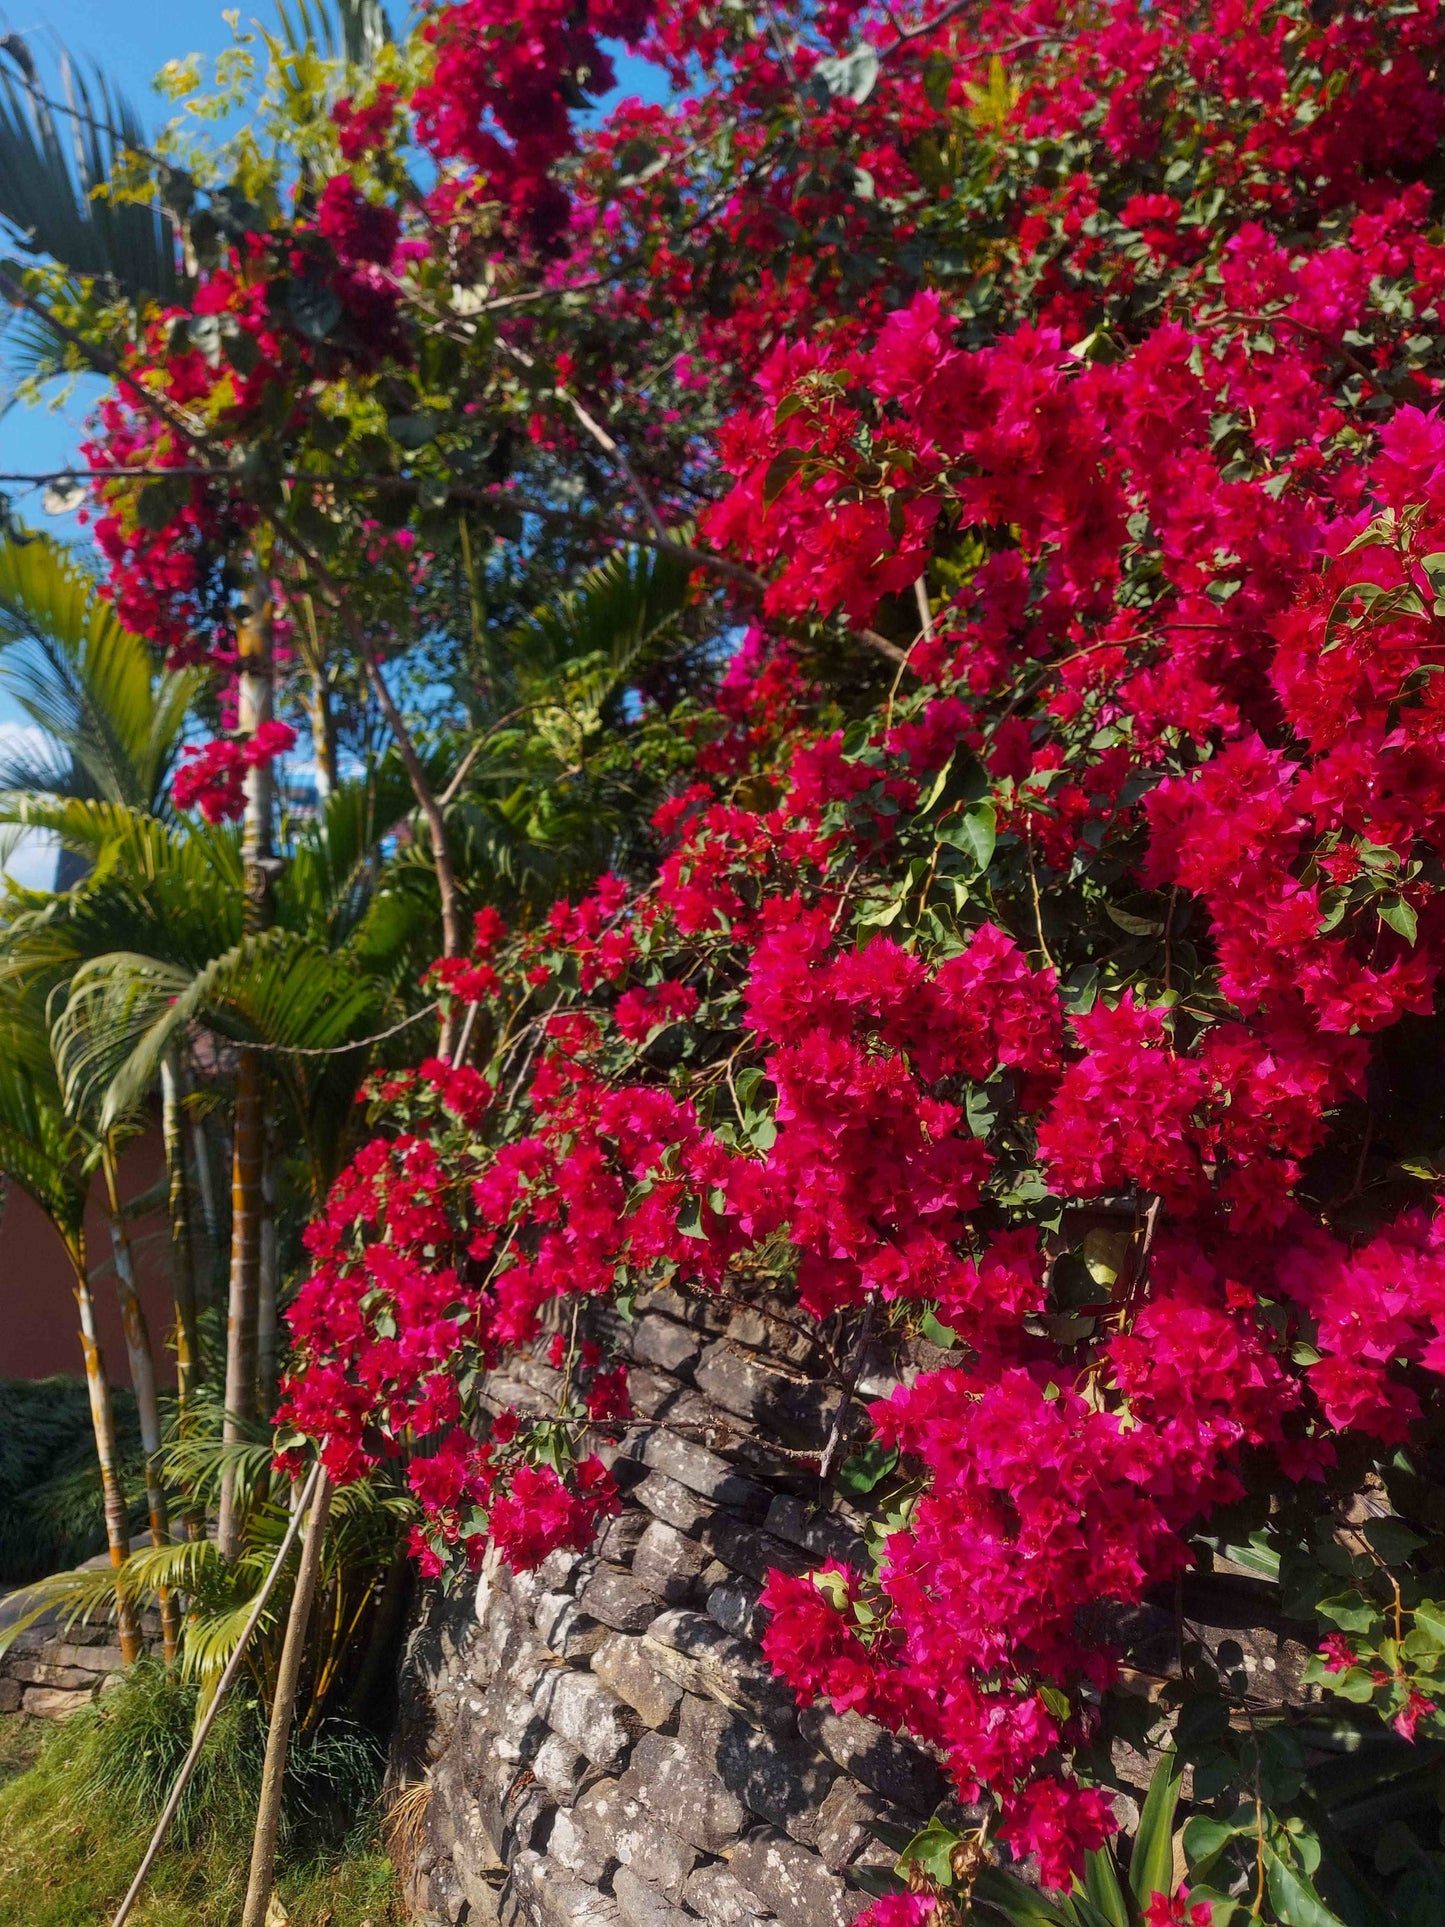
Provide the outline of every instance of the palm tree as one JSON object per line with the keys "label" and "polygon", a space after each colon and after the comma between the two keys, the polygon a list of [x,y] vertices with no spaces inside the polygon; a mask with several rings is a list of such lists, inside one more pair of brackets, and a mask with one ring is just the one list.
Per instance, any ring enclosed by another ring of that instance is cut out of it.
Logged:
{"label": "palm tree", "polygon": [[[104,1360],[98,1343],[83,1224],[88,1190],[83,1139],[65,1114],[50,1055],[44,1044],[43,1013],[13,989],[0,996],[0,1173],[20,1186],[42,1210],[62,1243],[72,1269],[83,1357],[102,1484],[105,1525],[112,1567],[119,1571],[129,1555],[129,1514],[122,1485],[114,1413]],[[140,1642],[133,1608],[125,1602],[118,1621],[123,1656],[128,1664],[140,1655]]]}
{"label": "palm tree", "polygon": [[[0,680],[39,733],[40,746],[0,755],[0,791],[11,797],[89,798],[163,815],[188,713],[205,681],[201,670],[160,670],[150,646],[121,625],[110,604],[97,595],[95,581],[62,545],[38,537],[24,542],[0,541]],[[63,848],[59,888],[75,882],[82,856]]]}

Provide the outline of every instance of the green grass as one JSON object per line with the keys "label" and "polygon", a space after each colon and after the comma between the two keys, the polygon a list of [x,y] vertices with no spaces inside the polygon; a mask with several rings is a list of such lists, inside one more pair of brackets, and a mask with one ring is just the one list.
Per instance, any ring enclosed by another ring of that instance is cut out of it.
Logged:
{"label": "green grass", "polygon": [[[190,1736],[195,1694],[156,1663],[144,1663],[98,1706],[51,1729],[37,1743],[34,1721],[0,1720],[0,1927],[105,1927],[131,1879]],[[401,1927],[402,1913],[394,1874],[380,1838],[379,1757],[363,1735],[337,1724],[329,1734],[300,1740],[288,1786],[277,1891],[295,1927]],[[255,1704],[243,1701],[223,1709],[173,1831],[133,1918],[138,1927],[236,1927],[244,1891],[264,1734]]]}

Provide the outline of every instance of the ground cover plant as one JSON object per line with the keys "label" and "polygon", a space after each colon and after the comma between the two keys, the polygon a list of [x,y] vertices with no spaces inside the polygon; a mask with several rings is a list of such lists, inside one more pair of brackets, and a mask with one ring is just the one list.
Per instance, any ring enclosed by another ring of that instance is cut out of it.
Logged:
{"label": "ground cover plant", "polygon": [[[35,1738],[43,1722],[25,1722],[17,1763],[26,1770],[0,1785],[0,1921],[15,1927],[66,1927],[110,1917],[129,1882],[191,1737],[196,1691],[155,1661],[144,1661],[96,1707]],[[401,1920],[393,1871],[382,1839],[379,1752],[365,1735],[339,1727],[300,1749],[292,1768],[280,1888],[286,1912],[296,1927],[390,1927]],[[254,1699],[234,1702],[217,1723],[179,1815],[174,1842],[134,1917],[155,1927],[194,1923],[218,1927],[235,1919],[244,1888],[252,1819],[264,1748],[264,1727]]]}
{"label": "ground cover plant", "polygon": [[[414,862],[436,891],[438,1052],[371,1079],[370,1128],[306,1235],[281,1442],[295,1464],[313,1442],[337,1482],[405,1467],[423,1571],[583,1544],[616,1497],[593,1442],[630,1422],[625,1371],[588,1336],[587,1311],[651,1284],[789,1294],[845,1361],[871,1340],[926,1335],[941,1358],[870,1413],[877,1566],[770,1581],[766,1651],[800,1695],[862,1710],[939,1748],[981,1824],[916,1841],[874,1927],[981,1915],[1111,1922],[1429,1922],[1444,1906],[1435,1785],[1445,1727],[1440,1470],[1445,1283],[1439,1227],[1445,566],[1441,26],[1437,6],[940,4],[929,9],[512,5],[459,0],[389,41],[379,14],[347,10],[367,66],[248,41],[226,73],[256,116],[229,145],[124,146],[126,196],[165,208],[184,239],[185,285],[106,296],[43,264],[2,282],[58,359],[110,374],[85,481],[117,613],[173,662],[210,668],[218,733],[184,756],[174,806],[243,825],[246,936],[260,955],[276,894],[266,771],[307,723],[325,761],[338,682],[378,706],[411,787]],[[642,612],[496,719],[516,772],[609,819],[608,870],[559,893],[468,860],[498,783],[488,732],[400,708],[389,683],[452,637],[489,704],[489,613],[617,543],[678,565],[692,600]],[[1149,1702],[1122,1691],[1117,1615],[1220,1556],[1258,1572],[1317,1640],[1313,1706],[1262,1712],[1236,1653],[1179,1629],[1179,1665]],[[197,1016],[168,979],[110,955],[75,971],[53,1027],[63,1084],[115,1115]],[[1119,1840],[1109,1742],[1154,1731],[1192,1771],[1180,1884],[1162,1818]],[[553,1421],[478,1429],[468,1402],[481,1369],[536,1339],[546,1314],[568,1389]],[[678,103],[581,114],[608,76],[608,37],[643,48],[673,77]],[[231,1303],[246,1308],[254,1238],[234,1236]],[[1351,1849],[1350,1801],[1379,1801],[1366,1859]],[[1009,1881],[1027,1861],[1052,1901]]]}

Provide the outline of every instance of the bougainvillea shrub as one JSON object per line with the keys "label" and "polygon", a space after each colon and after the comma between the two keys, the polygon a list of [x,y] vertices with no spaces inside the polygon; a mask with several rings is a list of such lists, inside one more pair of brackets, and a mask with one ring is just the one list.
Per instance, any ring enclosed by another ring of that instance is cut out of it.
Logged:
{"label": "bougainvillea shrub", "polygon": [[[406,1453],[424,1571],[499,1552],[520,1567],[588,1540],[617,1495],[591,1444],[629,1423],[626,1370],[578,1336],[577,1310],[649,1288],[791,1292],[802,1316],[880,1342],[925,1331],[944,1360],[868,1411],[888,1512],[876,1569],[770,1580],[765,1652],[802,1698],[859,1710],[934,1746],[987,1817],[980,1846],[1064,1888],[1118,1828],[1108,1742],[1169,1720],[1211,1817],[1190,1835],[1191,1885],[1147,1896],[1144,1919],[1335,1921],[1287,1721],[1263,1736],[1235,1660],[1179,1632],[1185,1665],[1153,1707],[1123,1693],[1111,1611],[1155,1598],[1223,1551],[1277,1577],[1290,1615],[1322,1622],[1313,1683],[1418,1746],[1445,1735],[1438,1475],[1445,1324],[1438,980],[1445,957],[1445,495],[1439,167],[1445,25],[1427,4],[987,4],[888,11],[515,6],[439,6],[373,89],[330,110],[325,186],[219,251],[190,313],[162,318],[135,362],[160,405],[119,386],[92,454],[108,509],[98,527],[125,615],[173,650],[207,644],[214,557],[270,515],[280,556],[320,550],[335,573],[377,564],[379,500],[400,593],[449,490],[506,502],[508,480],[468,419],[502,411],[560,470],[587,442],[585,396],[608,394],[619,495],[593,509],[641,541],[688,521],[699,570],[746,633],[653,830],[655,862],[516,932],[483,912],[472,951],[437,968],[467,1047],[372,1087],[374,1133],[311,1230],[286,1418],[342,1481]],[[555,1421],[474,1424],[476,1378],[550,1323],[567,1392]],[[679,106],[628,104],[586,129],[569,112],[608,58],[598,36],[641,44],[675,76]],[[240,757],[209,751],[182,772],[183,801],[233,808]],[[948,1917],[967,1894],[923,1875],[923,1892],[880,1900],[876,1922]],[[415,139],[433,161],[425,195],[403,184],[398,153]],[[238,450],[233,473],[197,475],[196,435]],[[125,468],[184,470],[136,496]]]}

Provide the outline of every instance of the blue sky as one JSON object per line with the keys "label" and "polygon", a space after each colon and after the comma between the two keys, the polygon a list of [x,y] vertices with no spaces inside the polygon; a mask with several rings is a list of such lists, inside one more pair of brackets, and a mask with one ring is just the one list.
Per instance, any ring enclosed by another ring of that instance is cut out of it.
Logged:
{"label": "blue sky", "polygon": [[[154,0],[0,0],[0,31],[24,34],[44,59],[46,43],[63,45],[73,56],[98,64],[111,84],[130,99],[144,123],[157,127],[175,111],[153,91],[153,78],[168,61],[194,53],[214,56],[232,42],[223,14],[225,0],[182,0],[180,7],[154,4]],[[54,407],[16,405],[0,414],[0,471],[30,473],[62,469],[76,462],[85,416],[100,386],[86,381]],[[652,99],[664,98],[666,84],[658,70],[619,51],[614,54],[620,82],[618,94],[637,93]],[[12,875],[37,883],[49,883],[51,858],[29,839],[26,848],[6,864]],[[0,686],[0,737],[26,725],[8,693]],[[240,5],[241,22],[275,19],[269,0],[260,5]],[[22,510],[31,521],[42,522],[34,496],[21,499]],[[60,535],[80,535],[73,518],[66,517],[52,525]],[[391,0],[392,23],[399,26],[404,15],[401,0]]]}

